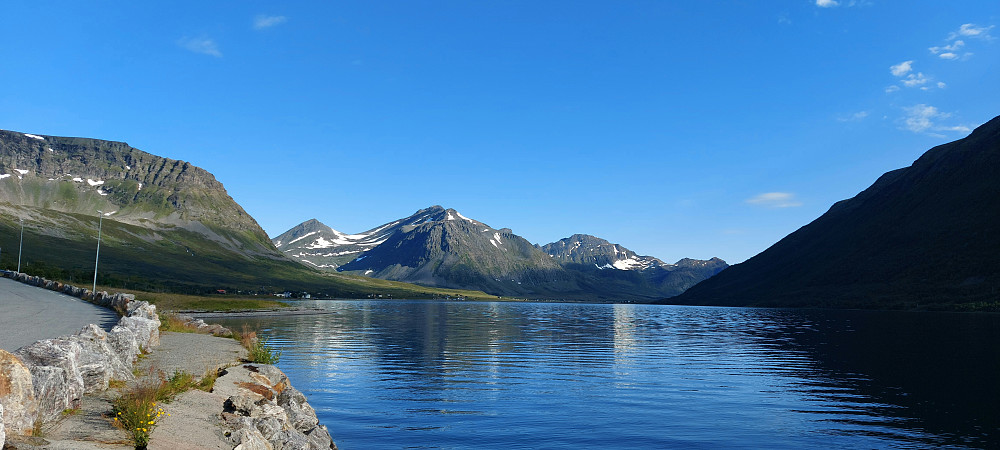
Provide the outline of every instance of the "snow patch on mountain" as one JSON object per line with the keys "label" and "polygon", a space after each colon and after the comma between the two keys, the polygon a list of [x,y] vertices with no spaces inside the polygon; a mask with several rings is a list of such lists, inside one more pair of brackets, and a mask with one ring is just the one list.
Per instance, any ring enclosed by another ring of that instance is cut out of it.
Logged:
{"label": "snow patch on mountain", "polygon": [[638,266],[643,265],[638,261],[629,257],[628,259],[620,260],[614,262],[613,265],[616,268],[620,270],[631,270]]}
{"label": "snow patch on mountain", "polygon": [[308,233],[297,238],[289,242],[288,245],[290,245],[309,236],[318,233],[315,231]]}

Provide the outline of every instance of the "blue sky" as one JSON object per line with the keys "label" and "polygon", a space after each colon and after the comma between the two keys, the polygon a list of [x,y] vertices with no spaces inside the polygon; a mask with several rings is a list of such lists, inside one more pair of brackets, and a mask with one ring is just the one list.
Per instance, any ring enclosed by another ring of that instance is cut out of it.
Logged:
{"label": "blue sky", "polygon": [[189,161],[212,172],[272,237],[311,217],[342,231],[357,233],[437,203],[542,245],[576,233],[592,234],[663,259],[720,257],[732,263],[743,261],[870,185],[881,173],[908,165],[930,147],[956,139],[1000,113],[1000,1],[781,1],[603,1],[157,2],[65,1],[5,2],[0,30],[0,128],[32,133],[120,140],[157,155]]}

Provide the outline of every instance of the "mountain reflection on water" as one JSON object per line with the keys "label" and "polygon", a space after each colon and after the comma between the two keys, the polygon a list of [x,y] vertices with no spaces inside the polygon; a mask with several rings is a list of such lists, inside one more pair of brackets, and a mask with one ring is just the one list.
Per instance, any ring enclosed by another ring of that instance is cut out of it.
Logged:
{"label": "mountain reflection on water", "polygon": [[223,320],[230,327],[249,322],[283,350],[280,366],[307,396],[341,448],[589,448],[737,447],[746,448],[966,446],[985,447],[1000,445],[1000,315],[573,304],[407,301],[314,301],[306,304],[328,309],[331,314]]}

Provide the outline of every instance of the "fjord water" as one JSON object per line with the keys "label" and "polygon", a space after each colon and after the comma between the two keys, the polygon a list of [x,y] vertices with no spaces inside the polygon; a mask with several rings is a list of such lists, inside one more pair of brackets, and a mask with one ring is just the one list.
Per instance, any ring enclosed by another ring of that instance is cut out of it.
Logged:
{"label": "fjord water", "polygon": [[421,301],[312,301],[301,305],[324,308],[329,314],[223,320],[230,327],[248,321],[282,350],[280,366],[307,396],[341,449],[418,448],[781,448],[992,447],[1000,443],[1000,315],[970,314],[681,307],[619,304],[488,303]]}

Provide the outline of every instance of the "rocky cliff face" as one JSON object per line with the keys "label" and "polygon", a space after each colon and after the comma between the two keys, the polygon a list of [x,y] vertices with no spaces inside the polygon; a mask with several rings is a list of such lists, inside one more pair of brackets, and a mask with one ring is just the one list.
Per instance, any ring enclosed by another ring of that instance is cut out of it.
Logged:
{"label": "rocky cliff face", "polygon": [[886,173],[856,197],[836,203],[829,211],[745,262],[729,268],[665,303],[685,304],[834,307],[1000,309],[1000,272],[994,269],[1000,266],[1000,233],[995,232],[1000,221],[1000,116],[975,129],[968,137],[930,149],[909,167]]}
{"label": "rocky cliff face", "polygon": [[243,251],[275,255],[266,235],[253,218],[229,197],[224,188],[210,173],[189,163],[156,156],[131,147],[125,143],[94,139],[45,136],[0,130],[0,202],[94,216],[98,210],[120,222],[165,228],[179,227],[203,234]]}

